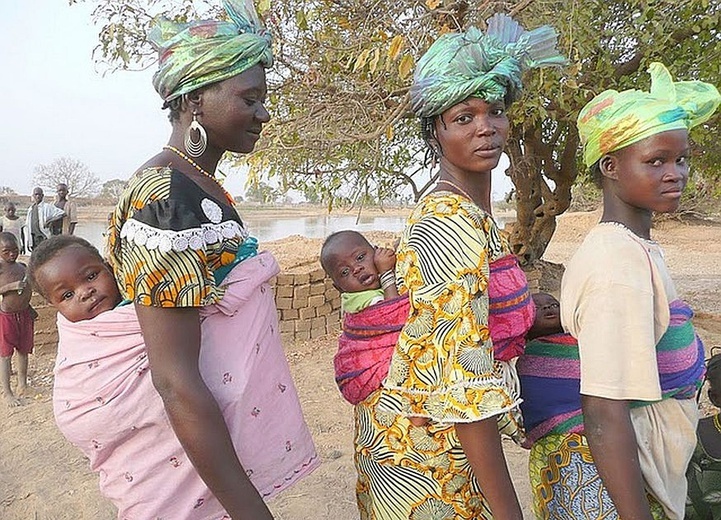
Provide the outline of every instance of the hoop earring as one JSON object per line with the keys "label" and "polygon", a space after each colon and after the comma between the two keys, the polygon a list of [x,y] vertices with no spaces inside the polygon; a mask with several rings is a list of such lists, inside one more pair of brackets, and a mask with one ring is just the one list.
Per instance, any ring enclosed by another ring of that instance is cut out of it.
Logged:
{"label": "hoop earring", "polygon": [[[197,114],[194,110],[193,115],[193,119],[185,133],[184,139],[184,143],[187,154],[192,157],[200,157],[205,151],[207,147],[207,134],[204,128],[197,120]],[[193,131],[198,131],[198,141],[193,141],[192,136]]]}

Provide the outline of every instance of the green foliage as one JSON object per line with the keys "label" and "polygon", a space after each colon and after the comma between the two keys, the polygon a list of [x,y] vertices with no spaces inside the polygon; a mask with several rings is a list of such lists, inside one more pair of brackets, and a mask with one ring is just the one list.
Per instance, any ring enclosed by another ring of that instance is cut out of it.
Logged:
{"label": "green foliage", "polygon": [[245,197],[246,201],[265,204],[276,202],[282,195],[280,192],[265,182],[259,181],[254,181],[249,184],[246,190]]}
{"label": "green foliage", "polygon": [[[540,258],[555,228],[555,217],[570,206],[572,185],[580,170],[579,144],[575,121],[579,110],[592,96],[607,88],[648,87],[647,65],[655,59],[664,62],[675,77],[721,84],[721,0],[521,0],[517,1],[469,0],[398,0],[390,3],[364,0],[261,0],[257,5],[275,39],[276,65],[269,75],[269,108],[273,116],[255,152],[239,161],[249,164],[252,178],[275,177],[283,189],[309,190],[329,207],[386,199],[405,189],[417,199],[427,187],[433,172],[424,167],[425,144],[420,140],[418,124],[408,111],[407,91],[416,61],[440,34],[474,25],[481,27],[492,12],[510,12],[528,29],[548,22],[560,32],[559,47],[569,58],[569,66],[562,70],[543,70],[527,74],[524,97],[509,112],[514,126],[508,148],[511,159],[511,177],[516,187],[518,218],[512,238],[514,251],[527,263]],[[112,65],[125,67],[148,61],[148,48],[141,38],[151,16],[170,6],[158,0],[96,0],[95,19],[102,27],[98,52]],[[721,149],[718,138],[719,115],[692,133],[698,145],[693,161],[706,179],[720,179]],[[193,8],[218,9],[216,0],[186,0],[174,4],[170,13],[182,19],[194,16]]]}

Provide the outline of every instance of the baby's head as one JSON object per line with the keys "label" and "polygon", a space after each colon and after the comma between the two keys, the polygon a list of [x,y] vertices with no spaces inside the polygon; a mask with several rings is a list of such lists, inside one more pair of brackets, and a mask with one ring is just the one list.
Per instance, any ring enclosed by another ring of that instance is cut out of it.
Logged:
{"label": "baby's head", "polygon": [[531,339],[547,335],[559,333],[563,331],[560,319],[560,305],[557,299],[550,294],[546,293],[534,293],[532,298],[536,308],[535,320],[531,328],[527,334],[527,338]]}
{"label": "baby's head", "polygon": [[377,270],[374,261],[375,248],[360,233],[350,230],[335,232],[327,237],[321,249],[320,260],[322,266],[327,275],[331,277],[336,287],[340,292],[347,293],[359,292],[372,289],[377,289],[381,287]]}
{"label": "baby's head", "polygon": [[39,293],[61,314],[72,323],[93,318],[104,312],[114,308],[121,302],[121,296],[113,273],[96,248],[84,239],[71,235],[58,235],[42,242],[33,250],[28,267],[28,276],[35,291]]}
{"label": "baby's head", "polygon": [[706,364],[706,380],[708,383],[708,393],[709,399],[714,406],[721,408],[721,353],[712,355]]}

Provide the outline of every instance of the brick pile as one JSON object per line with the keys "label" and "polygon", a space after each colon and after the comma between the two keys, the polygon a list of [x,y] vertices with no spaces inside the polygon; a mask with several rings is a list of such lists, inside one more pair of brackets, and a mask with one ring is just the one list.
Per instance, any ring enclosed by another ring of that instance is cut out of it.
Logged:
{"label": "brick pile", "polygon": [[331,332],[337,331],[340,323],[340,294],[333,286],[331,279],[326,276],[321,268],[308,272],[289,274],[279,274],[275,279],[274,285],[276,304],[279,313],[280,329],[281,335],[289,339],[307,340],[317,338]]}
{"label": "brick pile", "polygon": [[[317,269],[310,272],[305,272],[290,274],[279,274],[273,282],[280,326],[280,332],[285,339],[307,340],[317,338],[332,332],[337,333],[340,325],[340,294],[333,286],[332,280],[326,276],[322,269]],[[535,267],[525,271],[531,293],[538,292],[542,274],[541,270]]]}

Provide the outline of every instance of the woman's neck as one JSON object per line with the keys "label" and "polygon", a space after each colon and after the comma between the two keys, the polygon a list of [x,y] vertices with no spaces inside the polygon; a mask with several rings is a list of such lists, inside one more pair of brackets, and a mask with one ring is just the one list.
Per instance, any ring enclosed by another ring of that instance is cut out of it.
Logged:
{"label": "woman's neck", "polygon": [[[217,166],[225,151],[226,150],[219,150],[209,145],[208,146],[202,155],[198,157],[192,157],[191,159],[206,172],[214,176]],[[167,144],[181,151],[187,155],[184,143],[184,130],[181,130],[178,126],[174,126],[174,128],[170,138]]]}
{"label": "woman's neck", "polygon": [[439,174],[437,189],[447,191],[451,191],[470,198],[474,203],[490,214],[492,209],[491,200],[491,172],[484,173],[464,174],[457,172],[451,172],[442,168]]}
{"label": "woman's neck", "polygon": [[644,239],[650,240],[650,232],[652,221],[652,212],[648,210],[633,207],[615,198],[610,198],[604,197],[604,207],[601,222],[615,222],[621,224],[638,236]]}

